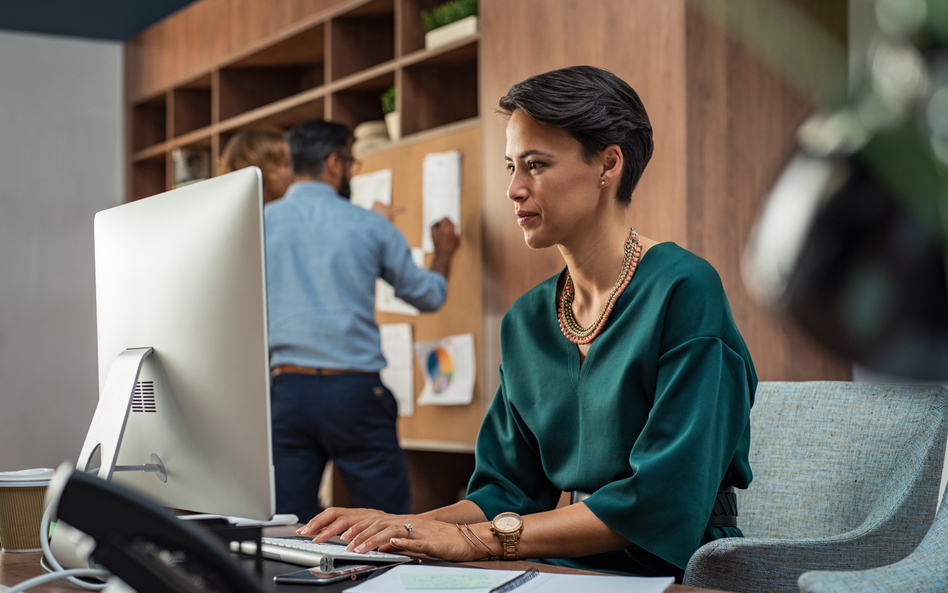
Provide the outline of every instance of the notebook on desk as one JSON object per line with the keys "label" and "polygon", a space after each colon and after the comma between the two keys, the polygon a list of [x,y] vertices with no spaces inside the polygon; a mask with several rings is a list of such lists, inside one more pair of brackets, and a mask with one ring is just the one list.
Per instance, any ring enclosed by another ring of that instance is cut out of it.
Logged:
{"label": "notebook on desk", "polygon": [[[411,561],[410,556],[372,551],[364,553],[346,551],[346,545],[332,542],[315,543],[307,536],[290,536],[288,537],[263,537],[261,551],[264,558],[290,563],[310,568],[319,567],[321,571],[328,572],[336,570],[338,565],[359,564],[393,565]],[[252,542],[233,542],[231,546],[232,551],[239,551],[245,554],[252,555],[256,553],[256,544]]]}

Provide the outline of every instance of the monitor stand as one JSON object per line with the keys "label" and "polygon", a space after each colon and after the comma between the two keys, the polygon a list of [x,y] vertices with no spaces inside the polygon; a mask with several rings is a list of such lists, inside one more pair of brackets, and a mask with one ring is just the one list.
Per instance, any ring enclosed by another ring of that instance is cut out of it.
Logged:
{"label": "monitor stand", "polygon": [[128,349],[120,353],[112,364],[81,451],[77,467],[81,471],[90,471],[89,467],[97,450],[101,461],[97,471],[97,477],[110,481],[114,471],[139,471],[155,473],[158,479],[167,482],[167,475],[159,457],[153,453],[148,464],[129,466],[116,466],[116,460],[128,418],[138,378],[145,358],[154,352],[152,347]]}

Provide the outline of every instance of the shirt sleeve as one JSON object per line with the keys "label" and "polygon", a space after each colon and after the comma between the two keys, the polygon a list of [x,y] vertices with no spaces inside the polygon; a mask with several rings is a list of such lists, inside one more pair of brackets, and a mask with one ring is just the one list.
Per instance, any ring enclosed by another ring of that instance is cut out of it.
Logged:
{"label": "shirt sleeve", "polygon": [[528,514],[550,510],[556,506],[561,493],[547,478],[540,463],[538,443],[505,395],[503,372],[501,367],[501,383],[485,417],[478,435],[475,448],[475,469],[469,482],[467,499],[477,504],[489,520],[503,511],[512,511],[521,514]]}
{"label": "shirt sleeve", "polygon": [[[630,476],[605,485],[590,496],[585,503],[595,515],[631,542],[683,569],[703,538],[719,486],[727,479],[736,487],[747,487],[751,470],[740,453],[749,437],[749,416],[756,379],[748,361],[721,338],[729,335],[733,325],[722,287],[715,291],[695,290],[695,286],[682,286],[670,299],[663,338],[663,347],[657,365],[654,402],[646,423],[629,454]],[[731,473],[733,464],[741,470]]]}
{"label": "shirt sleeve", "polygon": [[385,226],[384,237],[381,247],[381,259],[382,267],[379,276],[394,287],[395,296],[425,312],[435,311],[441,307],[447,298],[447,281],[441,274],[419,267],[412,261],[409,246],[403,234],[392,224],[384,221]]}

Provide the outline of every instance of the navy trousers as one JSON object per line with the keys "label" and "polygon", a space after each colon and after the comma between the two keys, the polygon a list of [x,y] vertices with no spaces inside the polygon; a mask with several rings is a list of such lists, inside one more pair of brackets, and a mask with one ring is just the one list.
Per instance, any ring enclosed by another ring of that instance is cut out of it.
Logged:
{"label": "navy trousers", "polygon": [[326,462],[331,459],[338,466],[356,506],[398,514],[408,513],[410,508],[410,491],[405,460],[397,439],[397,407],[394,397],[377,376],[363,375],[339,375],[317,376],[297,374],[282,374],[272,378],[271,391],[272,438],[277,513],[294,513],[304,524],[319,512],[318,489]]}

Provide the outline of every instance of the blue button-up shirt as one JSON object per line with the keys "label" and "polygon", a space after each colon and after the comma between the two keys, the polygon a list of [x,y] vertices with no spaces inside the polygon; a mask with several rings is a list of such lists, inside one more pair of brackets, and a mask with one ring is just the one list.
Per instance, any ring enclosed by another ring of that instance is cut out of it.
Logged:
{"label": "blue button-up shirt", "polygon": [[403,234],[383,216],[356,206],[336,194],[332,186],[319,182],[300,182],[292,185],[284,198],[268,203],[265,208],[265,228],[270,354],[270,365],[291,364],[309,367],[377,371],[385,367],[374,308],[376,278],[381,277],[392,285],[397,296],[423,311],[434,311],[442,305],[447,296],[447,282],[441,274],[417,267],[412,261],[408,244]]}

